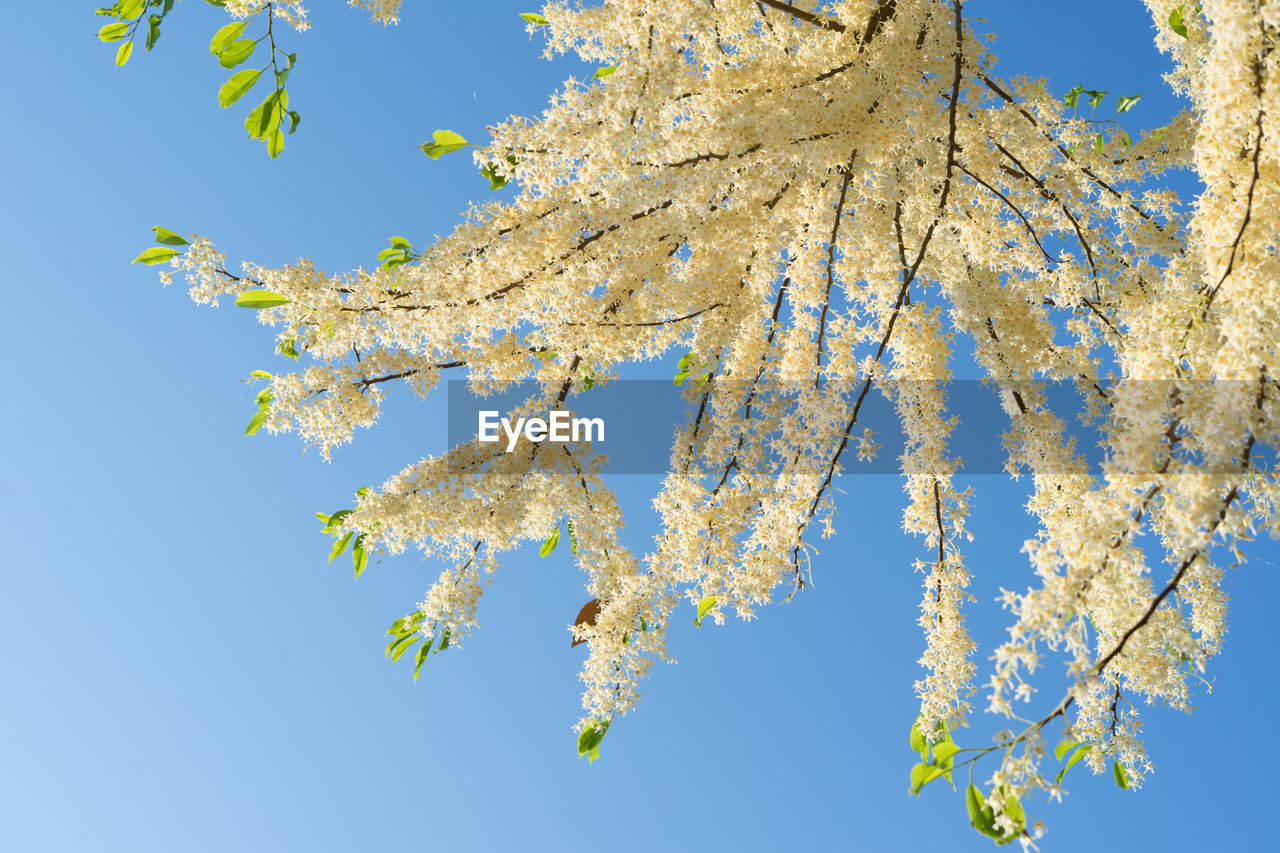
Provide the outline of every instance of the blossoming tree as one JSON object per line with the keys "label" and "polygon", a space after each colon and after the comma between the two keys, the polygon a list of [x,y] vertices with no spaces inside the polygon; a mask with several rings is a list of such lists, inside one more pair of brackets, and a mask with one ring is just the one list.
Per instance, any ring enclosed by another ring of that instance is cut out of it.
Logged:
{"label": "blossoming tree", "polygon": [[[591,81],[567,83],[540,119],[508,118],[481,144],[442,130],[422,150],[435,159],[467,148],[492,186],[518,185],[513,201],[476,204],[452,234],[421,250],[396,237],[377,268],[330,276],[305,261],[273,270],[247,263],[233,270],[209,240],[156,229],[159,245],[138,258],[186,276],[196,302],[254,307],[295,370],[260,374],[265,384],[250,431],[294,431],[325,454],[375,422],[386,393],[428,394],[447,374],[463,375],[478,394],[533,381],[529,410],[555,408],[586,388],[623,377],[628,365],[677,349],[690,419],[672,434],[670,464],[654,502],[663,530],[650,554],[636,554],[617,537],[622,517],[596,457],[571,447],[524,443],[516,453],[472,440],[416,463],[322,522],[361,572],[369,556],[417,548],[449,564],[415,610],[392,625],[390,655],[415,654],[415,677],[429,654],[456,645],[474,624],[481,592],[503,553],[531,539],[553,549],[563,528],[592,595],[571,632],[589,647],[578,749],[594,758],[608,724],[634,707],[651,661],[669,659],[665,629],[687,599],[701,618],[745,617],[806,585],[812,537],[832,532],[833,479],[876,451],[863,414],[869,394],[889,399],[904,430],[905,528],[924,538],[920,715],[911,730],[913,790],[967,768],[966,802],[973,827],[1001,843],[1038,836],[1022,805],[1035,790],[1058,795],[1063,773],[1079,760],[1133,787],[1152,769],[1140,738],[1139,699],[1188,710],[1190,685],[1220,648],[1226,623],[1221,567],[1260,526],[1276,533],[1280,488],[1263,452],[1276,444],[1280,326],[1279,4],[1273,0],[1144,0],[1172,66],[1167,80],[1190,104],[1166,126],[1132,134],[1079,113],[1105,95],[1076,88],[1060,101],[1037,84],[1007,83],[960,0],[685,0],[663,3],[605,0],[585,7],[555,3],[523,16],[551,54],[570,51],[602,68]],[[1012,622],[983,688],[988,710],[1020,721],[992,747],[961,749],[952,734],[966,723],[979,677],[963,613],[972,579],[960,549],[971,495],[959,479],[946,384],[956,338],[967,337],[1006,421],[1007,470],[1028,475],[1038,534],[1027,545],[1030,587],[1003,595]],[[225,0],[231,17],[210,48],[232,70],[260,44],[245,28],[263,27],[272,55],[263,70],[236,71],[219,94],[228,107],[264,78],[275,86],[245,125],[276,156],[297,123],[284,87],[294,59],[276,46],[276,23],[307,27],[301,3]],[[102,32],[124,63],[143,19],[148,50],[172,0],[121,0]],[[1072,417],[1052,405],[1046,382],[1071,382],[1106,441],[1106,460],[1094,471],[1071,437]],[[1024,713],[1046,653],[1069,663],[1059,701]],[[1204,189],[1185,209],[1160,177],[1191,166]],[[393,23],[400,0],[352,2]],[[1061,717],[1067,740],[1051,751],[1049,725]]]}

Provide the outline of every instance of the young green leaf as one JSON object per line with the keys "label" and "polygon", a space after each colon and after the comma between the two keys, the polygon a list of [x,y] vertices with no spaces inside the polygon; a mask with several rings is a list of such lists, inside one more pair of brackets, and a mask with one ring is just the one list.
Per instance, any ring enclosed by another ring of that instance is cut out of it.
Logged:
{"label": "young green leaf", "polygon": [[1096,109],[1101,103],[1107,93],[1106,91],[1085,90],[1090,97],[1088,102],[1090,107]]}
{"label": "young green leaf", "polygon": [[1065,740],[1055,748],[1054,755],[1057,760],[1062,760],[1065,755],[1083,742],[1075,741]]}
{"label": "young green leaf", "polygon": [[270,379],[274,377],[270,372],[258,369],[251,372],[249,377]]}
{"label": "young green leaf", "polygon": [[551,533],[540,547],[539,552],[539,557],[545,557],[554,551],[558,544],[560,532],[558,527]]}
{"label": "young green leaf", "polygon": [[1058,773],[1056,779],[1056,784],[1060,785],[1066,773],[1089,752],[1091,748],[1091,744],[1086,743],[1079,746],[1071,755],[1064,766]]}
{"label": "young green leaf", "polygon": [[1129,778],[1125,766],[1118,760],[1113,763],[1113,777],[1116,783],[1120,788],[1129,789]]}
{"label": "young green leaf", "polygon": [[209,47],[210,53],[215,56],[240,37],[247,25],[248,21],[237,21],[225,25],[218,30],[211,40]]}
{"label": "young green leaf", "polygon": [[923,762],[915,765],[912,769],[910,775],[910,794],[918,795],[921,789],[933,780],[946,776],[949,780],[949,770],[941,766]]}
{"label": "young green leaf", "polygon": [[350,530],[336,541],[331,551],[328,562],[331,564],[334,559],[345,552],[354,534]]}
{"label": "young green leaf", "polygon": [[917,719],[912,725],[909,736],[909,744],[911,749],[919,754],[922,761],[928,761],[928,752],[929,746],[927,740],[919,728],[919,720]]}
{"label": "young green leaf", "polygon": [[247,426],[244,434],[248,436],[256,434],[264,423],[268,415],[267,409],[260,409],[253,417]]}
{"label": "young green leaf", "polygon": [[180,253],[177,249],[169,248],[154,247],[143,251],[140,255],[135,258],[131,263],[142,263],[148,265],[156,265],[167,261]]}
{"label": "young green leaf", "polygon": [[422,667],[431,649],[434,639],[428,641],[420,647],[417,653],[415,661],[415,666],[413,674],[413,681],[417,681]]}
{"label": "young green leaf", "polygon": [[1183,14],[1183,7],[1179,6],[1172,11],[1169,17],[1168,21],[1172,30],[1184,39],[1188,38],[1188,31],[1185,24]]}
{"label": "young green leaf", "polygon": [[241,39],[230,44],[217,54],[219,63],[225,68],[229,69],[243,62],[251,56],[257,45],[257,41],[250,39]]}
{"label": "young green leaf", "polygon": [[618,66],[605,66],[596,70],[592,77],[595,79],[600,79],[613,75]]}
{"label": "young green leaf", "polygon": [[971,823],[978,832],[998,840],[1002,838],[1001,834],[995,827],[994,811],[991,806],[985,804],[985,800],[977,787],[971,783],[966,790],[966,803]]}
{"label": "young green leaf", "polygon": [[267,140],[270,133],[278,127],[287,108],[287,90],[280,89],[272,92],[252,111],[246,119],[245,126],[250,138]]}
{"label": "young green leaf", "polygon": [[160,36],[160,24],[162,20],[162,16],[152,15],[148,17],[148,30],[144,42],[145,51],[150,51]]}
{"label": "young green leaf", "polygon": [[527,22],[537,26],[544,26],[548,24],[547,19],[538,13],[520,13],[519,16]]}
{"label": "young green leaf", "polygon": [[587,725],[579,734],[577,746],[579,758],[584,754],[589,756],[589,763],[593,763],[599,756],[599,746],[609,727],[610,720],[597,718]]}
{"label": "young green leaf", "polygon": [[1094,151],[1097,153],[1103,153],[1104,151],[1105,141],[1102,133],[1100,132],[1095,135],[1092,146]]}
{"label": "young green leaf", "polygon": [[124,41],[119,46],[117,50],[115,62],[118,67],[126,64],[131,55],[133,41]]}
{"label": "young green leaf", "polygon": [[255,69],[246,69],[233,74],[220,88],[218,94],[219,105],[225,108],[235,103],[254,86],[261,75],[261,70]]}
{"label": "young green leaf", "polygon": [[420,145],[420,150],[430,158],[437,160],[442,156],[459,150],[472,144],[460,135],[448,130],[438,130],[433,133],[433,142]]}
{"label": "young green leaf", "polygon": [[951,766],[951,760],[953,756],[959,752],[961,748],[955,744],[950,734],[948,734],[933,745],[934,762],[940,767],[949,770]]}
{"label": "young green leaf", "polygon": [[159,226],[154,226],[151,230],[154,232],[156,243],[173,246],[189,245],[187,240],[175,232]]}
{"label": "young green leaf", "polygon": [[490,162],[480,169],[481,176],[489,180],[490,184],[489,186],[490,190],[497,190],[506,186],[508,182],[507,178],[498,172],[498,166],[495,162]]}
{"label": "young green leaf", "polygon": [[359,578],[367,566],[368,558],[367,552],[362,545],[364,534],[360,534],[355,540],[352,551],[352,555],[354,570],[354,577]]}
{"label": "young green leaf", "polygon": [[419,634],[413,634],[402,641],[393,649],[390,657],[393,662],[398,661],[400,657],[414,645],[424,638]]}
{"label": "young green leaf", "polygon": [[130,22],[116,22],[102,26],[97,33],[100,40],[104,42],[117,41],[123,38],[128,32],[130,28]]}
{"label": "young green leaf", "polygon": [[271,308],[290,303],[290,299],[272,291],[258,289],[260,290],[250,290],[243,293],[235,300],[235,304],[240,307],[259,309]]}
{"label": "young green leaf", "polygon": [[1117,113],[1125,113],[1138,103],[1141,98],[1141,93],[1133,96],[1123,96],[1118,99],[1117,106]]}
{"label": "young green leaf", "polygon": [[296,342],[294,338],[289,338],[281,342],[279,348],[279,352],[284,356],[296,360],[300,355],[295,346]]}
{"label": "young green leaf", "polygon": [[706,616],[716,606],[717,600],[715,596],[706,596],[700,600],[697,606],[697,615],[693,622],[696,627],[700,628],[702,618]]}
{"label": "young green leaf", "polygon": [[269,157],[273,159],[279,156],[282,151],[284,143],[284,132],[277,126],[268,138],[268,151]]}

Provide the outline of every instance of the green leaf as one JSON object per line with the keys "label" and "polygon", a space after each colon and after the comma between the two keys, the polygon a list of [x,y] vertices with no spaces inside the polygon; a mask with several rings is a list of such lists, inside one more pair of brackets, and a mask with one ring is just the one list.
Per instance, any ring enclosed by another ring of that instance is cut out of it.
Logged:
{"label": "green leaf", "polygon": [[393,249],[412,250],[412,245],[407,239],[401,236],[393,236],[388,239]]}
{"label": "green leaf", "polygon": [[269,412],[265,409],[260,409],[253,417],[247,426],[244,434],[248,436],[256,434],[264,424]]}
{"label": "green leaf", "polygon": [[331,551],[328,562],[331,564],[334,559],[345,552],[354,534],[350,530],[336,541]]}
{"label": "green leaf", "polygon": [[1079,97],[1085,91],[1080,84],[1076,84],[1064,97],[1064,102],[1066,106],[1075,109],[1077,106]]}
{"label": "green leaf", "polygon": [[259,309],[271,308],[290,303],[290,299],[272,291],[259,289],[246,291],[235,300],[235,304],[240,307]]}
{"label": "green leaf", "polygon": [[1073,749],[1081,744],[1083,742],[1065,740],[1055,748],[1054,755],[1057,760],[1062,760],[1064,756]]}
{"label": "green leaf", "polygon": [[282,151],[284,143],[284,132],[277,126],[268,138],[268,151],[269,157],[273,159],[279,156]]}
{"label": "green leaf", "polygon": [[148,31],[144,42],[145,50],[150,51],[153,46],[160,36],[160,24],[162,20],[162,16],[150,15],[148,21]]}
{"label": "green leaf", "polygon": [[490,190],[497,190],[506,186],[508,182],[507,178],[498,172],[498,166],[495,162],[490,162],[480,169],[481,176],[489,180]]}
{"label": "green leaf", "polygon": [[117,41],[123,38],[128,32],[131,26],[129,22],[116,22],[102,26],[97,33],[100,40],[104,42]]}
{"label": "green leaf", "polygon": [[438,130],[433,133],[433,142],[423,144],[419,147],[428,157],[437,160],[442,156],[456,151],[472,144],[460,135],[448,130]]}
{"label": "green leaf", "polygon": [[362,544],[365,534],[361,534],[354,540],[352,551],[352,555],[354,570],[354,576],[358,579],[367,566],[368,559],[368,555]]}
{"label": "green leaf", "polygon": [[151,229],[155,235],[155,239],[157,243],[173,246],[188,245],[188,241],[175,232],[159,226],[156,226]]}
{"label": "green leaf", "polygon": [[132,50],[132,41],[124,41],[119,46],[116,54],[115,63],[117,67],[125,65],[130,57]]}
{"label": "green leaf", "polygon": [[295,131],[300,121],[300,115],[295,111],[289,111],[288,114],[290,121],[290,127],[288,132],[291,134]]}
{"label": "green leaf", "polygon": [[572,519],[568,519],[566,523],[567,531],[569,537],[571,553],[578,553],[578,543],[575,526]]}
{"label": "green leaf", "polygon": [[273,390],[269,387],[262,390],[256,397],[256,403],[261,407],[266,407],[269,403],[273,396]]}
{"label": "green leaf", "polygon": [[447,628],[442,632],[440,645],[436,649],[436,654],[447,649],[450,643],[451,635],[451,629]]}
{"label": "green leaf", "polygon": [[142,263],[148,265],[156,265],[167,261],[180,253],[177,249],[169,248],[154,247],[143,251],[140,255],[135,258],[131,263]]}
{"label": "green leaf", "polygon": [[912,769],[910,775],[910,793],[917,796],[921,789],[930,782],[945,775],[947,771],[939,766],[927,763],[918,763]]}
{"label": "green leaf", "polygon": [[417,653],[415,661],[415,666],[413,674],[413,681],[417,681],[422,667],[431,649],[434,638],[420,647]]}
{"label": "green leaf", "polygon": [[544,26],[548,24],[547,19],[538,13],[520,13],[520,17],[526,21],[536,26]]}
{"label": "green leaf", "polygon": [[251,371],[250,376],[254,378],[261,378],[270,379],[274,377],[270,372],[263,370],[257,370]]}
{"label": "green leaf", "polygon": [[317,518],[326,524],[322,532],[336,534],[335,531],[337,527],[343,519],[352,513],[352,509],[343,509],[331,514],[317,513]]}
{"label": "green leaf", "polygon": [[912,723],[909,738],[909,744],[911,749],[919,754],[922,761],[927,761],[928,757],[928,742],[919,728],[918,719]]}
{"label": "green leaf", "polygon": [[1095,152],[1100,154],[1104,152],[1105,141],[1102,133],[1098,132],[1094,138],[1092,147]]}
{"label": "green leaf", "polygon": [[123,2],[115,4],[116,13],[119,18],[130,20],[137,18],[145,8],[147,4],[147,0],[123,0]]}
{"label": "green leaf", "polygon": [[539,557],[545,557],[554,551],[558,544],[560,533],[558,526],[547,538],[541,546],[539,552]]}
{"label": "green leaf", "polygon": [[254,86],[261,75],[261,70],[255,69],[246,69],[233,74],[220,88],[218,94],[219,105],[225,108],[235,103]]}
{"label": "green leaf", "polygon": [[222,26],[214,35],[209,46],[210,53],[215,56],[241,36],[249,21],[238,21]]}
{"label": "green leaf", "polygon": [[251,56],[257,45],[257,41],[250,39],[241,39],[230,44],[217,54],[218,60],[222,67],[229,69],[243,62]]}
{"label": "green leaf", "polygon": [[991,806],[985,805],[981,792],[971,783],[966,790],[966,803],[971,823],[979,832],[990,837],[1000,840],[1002,836],[995,828],[994,811]]}
{"label": "green leaf", "polygon": [[1183,7],[1179,6],[1172,11],[1168,19],[1171,29],[1177,34],[1185,39],[1188,38],[1188,33],[1183,16]]}
{"label": "green leaf", "polygon": [[1067,772],[1089,752],[1091,748],[1091,744],[1085,743],[1080,746],[1070,757],[1064,766],[1057,775],[1056,780],[1056,784],[1061,784],[1062,780]]}
{"label": "green leaf", "polygon": [[1117,114],[1126,112],[1138,103],[1141,98],[1141,93],[1133,96],[1123,96],[1118,99],[1117,106]]}
{"label": "green leaf", "polygon": [[693,621],[695,626],[700,628],[702,618],[706,616],[716,605],[717,600],[715,596],[706,596],[699,601],[697,608],[697,616]]}
{"label": "green leaf", "polygon": [[577,745],[579,758],[584,754],[589,756],[589,763],[593,763],[599,756],[599,746],[609,727],[610,720],[596,718],[579,733]]}
{"label": "green leaf", "polygon": [[280,343],[279,351],[284,356],[295,360],[299,358],[299,353],[296,348],[294,338],[289,338]]}
{"label": "green leaf", "polygon": [[1120,788],[1129,789],[1129,778],[1125,766],[1118,760],[1113,763],[1113,776],[1116,783]]}
{"label": "green leaf", "polygon": [[949,734],[934,744],[933,745],[934,762],[941,767],[949,771],[952,757],[962,749],[955,743]]}
{"label": "green leaf", "polygon": [[1090,107],[1096,109],[1100,104],[1107,93],[1106,91],[1086,90],[1086,94],[1091,95],[1088,102]]}
{"label": "green leaf", "polygon": [[268,134],[279,125],[288,105],[287,90],[277,89],[269,94],[249,115],[246,120],[245,126],[250,138],[268,140]]}
{"label": "green leaf", "polygon": [[606,66],[597,69],[593,75],[593,78],[600,79],[610,76],[616,71],[617,66]]}
{"label": "green leaf", "polygon": [[420,634],[414,634],[407,638],[407,642],[402,642],[395,647],[392,652],[390,657],[393,662],[398,661],[402,655],[415,644],[423,639]]}

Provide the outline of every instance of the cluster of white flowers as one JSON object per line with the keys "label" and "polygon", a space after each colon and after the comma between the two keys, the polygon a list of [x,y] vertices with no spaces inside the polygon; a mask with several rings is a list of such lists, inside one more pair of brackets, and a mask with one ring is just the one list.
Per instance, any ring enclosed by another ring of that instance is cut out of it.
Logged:
{"label": "cluster of white flowers", "polygon": [[[497,555],[573,521],[577,560],[602,608],[598,620],[573,630],[590,644],[582,725],[629,711],[650,660],[668,658],[663,633],[681,599],[715,602],[710,617],[745,616],[808,579],[811,525],[830,529],[833,478],[874,451],[860,417],[869,391],[892,400],[907,436],[905,529],[924,537],[924,678],[917,683],[925,729],[964,723],[976,673],[961,607],[974,580],[959,551],[972,494],[959,484],[946,391],[954,336],[967,336],[1007,418],[1007,470],[1029,475],[1039,534],[1027,544],[1034,585],[1003,596],[1014,620],[989,680],[989,709],[1005,715],[1033,698],[1045,655],[1063,655],[1069,670],[1062,697],[1009,742],[990,797],[998,820],[1013,827],[1012,802],[1034,787],[1060,793],[1041,773],[1047,723],[1063,716],[1097,768],[1119,759],[1136,785],[1150,766],[1140,739],[1139,699],[1188,708],[1189,682],[1221,646],[1226,601],[1211,544],[1248,539],[1256,525],[1279,528],[1277,477],[1256,459],[1276,438],[1280,333],[1280,97],[1276,79],[1280,2],[1145,0],[1190,107],[1166,126],[1125,139],[1070,116],[1037,82],[1005,83],[956,0],[839,0],[817,11],[774,0],[657,3],[607,0],[594,7],[546,6],[548,48],[617,69],[587,85],[571,81],[538,120],[513,118],[494,127],[478,162],[508,163],[521,191],[512,202],[477,204],[460,226],[409,266],[328,276],[307,263],[230,273],[207,241],[177,259],[200,302],[263,287],[291,300],[259,314],[314,366],[275,380],[268,429],[294,429],[326,453],[377,418],[381,390],[401,384],[424,396],[446,370],[463,370],[479,394],[530,378],[542,384],[532,412],[662,352],[691,350],[688,423],[675,434],[668,475],[653,503],[663,523],[653,551],[639,559],[617,539],[623,519],[595,459],[576,449],[533,444],[522,456],[473,441],[412,465],[361,500],[343,524],[388,554],[413,546],[453,562],[423,602],[428,628],[464,635]],[[1072,381],[1108,443],[1105,466],[1092,474],[1043,382]],[[1171,192],[1136,189],[1192,165],[1207,189],[1184,214]],[[1152,566],[1136,538],[1153,530],[1167,566]],[[398,3],[359,2],[390,21]],[[1181,7],[1188,35],[1174,34],[1167,21]]]}
{"label": "cluster of white flowers", "polygon": [[294,0],[248,0],[227,0],[224,7],[235,18],[249,18],[268,8],[272,16],[279,18],[297,30],[302,31],[309,29],[310,25],[306,17],[307,13],[301,2]]}
{"label": "cluster of white flowers", "polygon": [[[240,19],[250,17],[269,7],[272,15],[279,18],[297,30],[304,31],[310,27],[305,8],[300,0],[227,0],[224,6],[233,17]],[[374,20],[385,25],[398,23],[402,0],[348,0],[348,5],[369,11]]]}

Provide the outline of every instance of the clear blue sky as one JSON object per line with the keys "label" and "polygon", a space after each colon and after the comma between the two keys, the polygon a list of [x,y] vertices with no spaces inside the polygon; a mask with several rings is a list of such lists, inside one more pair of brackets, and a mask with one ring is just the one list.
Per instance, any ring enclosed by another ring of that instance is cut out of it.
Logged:
{"label": "clear blue sky", "polygon": [[[93,1],[9,4],[0,143],[1,245],[10,303],[0,339],[12,371],[2,424],[6,538],[0,632],[6,662],[0,704],[0,851],[168,851],[555,850],[586,845],[605,850],[988,850],[991,844],[968,828],[962,797],[932,785],[919,800],[906,795],[917,661],[918,542],[899,534],[901,487],[894,477],[844,477],[838,536],[824,546],[811,591],[747,624],[673,632],[678,665],[656,668],[639,711],[615,724],[594,767],[574,754],[582,648],[570,650],[565,628],[585,596],[564,554],[539,561],[533,546],[506,560],[481,609],[482,627],[461,651],[432,657],[419,683],[382,657],[384,628],[419,599],[439,568],[408,555],[373,566],[358,583],[344,564],[325,570],[326,542],[312,512],[345,507],[353,491],[442,446],[444,418],[429,404],[393,403],[382,425],[326,464],[290,438],[242,437],[254,395],[236,379],[273,364],[270,340],[249,311],[200,309],[129,259],[148,244],[152,224],[212,236],[232,258],[279,264],[306,255],[334,272],[367,263],[393,233],[423,244],[451,228],[467,201],[488,191],[465,160],[430,162],[414,149],[438,127],[482,138],[484,125],[511,113],[534,114],[562,78],[585,71],[573,61],[543,62],[508,0],[478,6],[409,0],[401,27],[384,30],[334,0],[314,0],[312,33],[283,38],[302,55],[289,87],[304,121],[277,162],[242,137],[243,109],[219,110],[214,94],[225,75],[205,49],[221,14],[196,0],[178,4],[156,49],[118,70],[94,35]],[[1051,826],[1043,850],[1266,848],[1273,802],[1265,723],[1280,696],[1270,658],[1280,548],[1264,539],[1245,568],[1229,573],[1233,625],[1212,693],[1192,717],[1148,708],[1147,741],[1158,769],[1137,794],[1076,768],[1065,804],[1031,806]],[[1048,75],[1056,92],[1075,84],[1145,95],[1132,121],[1158,125],[1174,108],[1140,3],[974,0],[965,7],[1000,31],[1001,74]],[[1024,588],[1030,576],[1018,545],[1032,532],[1015,485],[981,476],[968,561],[977,573],[972,623],[985,654],[1003,635],[997,588]],[[644,504],[653,479],[631,478],[619,484],[630,511],[627,538],[642,552],[654,526]],[[985,742],[1000,722],[982,714],[961,745]]]}

